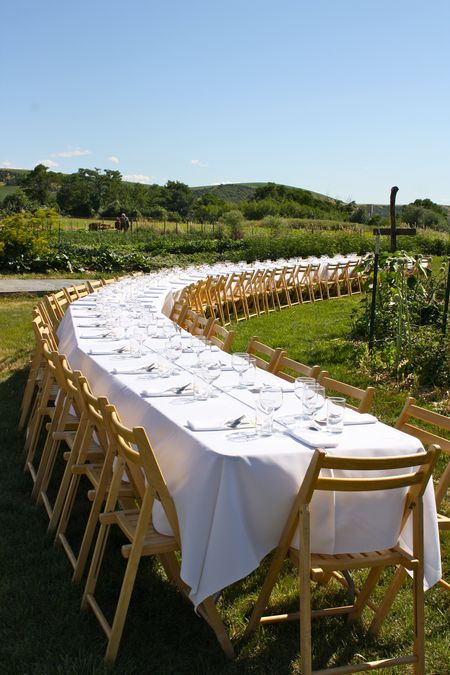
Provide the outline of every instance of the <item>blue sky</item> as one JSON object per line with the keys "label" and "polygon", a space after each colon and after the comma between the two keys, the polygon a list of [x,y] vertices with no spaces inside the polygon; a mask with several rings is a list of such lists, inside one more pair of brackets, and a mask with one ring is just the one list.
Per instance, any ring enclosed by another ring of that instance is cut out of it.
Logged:
{"label": "blue sky", "polygon": [[279,0],[275,3],[264,0],[165,0],[76,0],[16,0],[3,4],[0,31],[0,167],[32,168],[41,161],[58,171],[71,172],[81,167],[116,169],[131,180],[164,184],[168,179],[184,181],[190,185],[271,180],[361,202],[387,203],[391,185],[399,185],[398,204],[425,197],[450,205],[450,38],[450,3],[446,0]]}

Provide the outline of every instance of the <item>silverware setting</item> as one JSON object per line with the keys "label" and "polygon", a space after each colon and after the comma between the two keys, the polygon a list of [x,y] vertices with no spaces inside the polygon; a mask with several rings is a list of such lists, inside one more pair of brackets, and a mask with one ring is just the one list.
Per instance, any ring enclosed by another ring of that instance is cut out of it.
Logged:
{"label": "silverware setting", "polygon": [[192,384],[190,382],[180,387],[171,389],[171,390],[168,391],[174,391],[176,395],[180,394]]}
{"label": "silverware setting", "polygon": [[231,428],[236,428],[242,421],[245,417],[245,414],[233,419],[229,420],[224,423],[224,426],[227,426]]}

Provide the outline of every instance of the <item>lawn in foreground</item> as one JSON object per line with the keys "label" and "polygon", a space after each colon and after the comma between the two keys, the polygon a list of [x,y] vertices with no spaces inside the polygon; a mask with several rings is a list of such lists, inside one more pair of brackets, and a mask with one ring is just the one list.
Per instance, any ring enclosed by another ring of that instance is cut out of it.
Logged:
{"label": "lawn in foreground", "polygon": [[[23,366],[32,345],[30,314],[35,298],[0,299],[0,409],[1,450],[0,455],[0,511],[2,518],[0,545],[0,674],[23,675],[91,675],[106,672],[102,660],[105,645],[102,632],[90,612],[80,614],[81,588],[70,585],[71,568],[62,552],[46,534],[47,520],[42,509],[30,502],[31,480],[22,470],[22,438],[17,432],[18,411],[26,375]],[[120,653],[114,672],[125,675],[139,675],[146,672],[165,673],[299,673],[297,624],[262,628],[259,637],[242,646],[235,662],[229,663],[222,654],[212,632],[167,583],[158,565],[148,560],[143,560],[129,612]],[[346,663],[359,654],[375,659],[408,650],[412,638],[410,593],[404,590],[394,605],[393,612],[377,641],[368,639],[358,624],[348,631],[338,619],[314,623],[314,666],[324,666],[332,656],[335,663]],[[445,675],[450,657],[449,594],[437,587],[426,594],[427,673]],[[322,312],[322,323],[329,314],[338,333],[333,338],[342,338],[345,334],[344,307],[357,301],[336,303],[322,303],[310,308],[298,308],[300,327],[306,343],[296,357],[308,354],[334,375],[346,375],[336,349],[323,346],[319,326],[314,329],[314,339],[307,339],[309,321],[304,324],[303,310]],[[264,573],[257,572],[225,590],[220,603],[222,614],[233,635],[242,634]],[[281,344],[284,338],[271,332],[271,322],[292,324],[294,309],[281,314],[239,325],[239,330],[259,335],[266,343]],[[286,566],[285,572],[274,592],[272,603],[283,612],[296,607],[296,575]],[[124,566],[116,539],[108,557],[106,596],[118,588]],[[317,602],[323,593],[331,594],[335,602],[345,601],[340,589],[331,587],[314,595]],[[297,344],[293,330],[283,329]],[[79,529],[82,524],[83,509],[80,504]]]}

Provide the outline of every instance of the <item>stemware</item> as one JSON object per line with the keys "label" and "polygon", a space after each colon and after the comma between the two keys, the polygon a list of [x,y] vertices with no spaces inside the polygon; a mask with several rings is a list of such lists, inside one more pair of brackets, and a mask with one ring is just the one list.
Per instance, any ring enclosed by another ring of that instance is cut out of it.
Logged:
{"label": "stemware", "polygon": [[297,377],[294,382],[294,392],[300,403],[300,414],[294,416],[294,420],[301,420],[304,418],[303,405],[303,398],[304,388],[311,385],[315,384],[314,378],[308,377]]}
{"label": "stemware", "polygon": [[312,422],[316,413],[322,408],[325,402],[325,388],[317,383],[304,387],[302,402],[305,415],[307,422]]}
{"label": "stemware", "polygon": [[239,377],[237,388],[240,389],[245,389],[246,386],[243,380],[243,375],[250,366],[250,355],[245,352],[236,352],[232,354],[231,364],[234,371],[238,373]]}
{"label": "stemware", "polygon": [[261,389],[259,396],[259,405],[260,407],[266,415],[266,420],[261,430],[261,435],[270,436],[273,432],[273,413],[280,408],[283,402],[283,394],[282,387],[278,385],[264,385]]}

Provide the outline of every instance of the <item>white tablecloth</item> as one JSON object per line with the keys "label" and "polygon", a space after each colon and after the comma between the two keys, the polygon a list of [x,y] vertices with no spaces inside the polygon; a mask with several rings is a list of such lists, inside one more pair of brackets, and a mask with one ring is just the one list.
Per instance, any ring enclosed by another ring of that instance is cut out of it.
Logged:
{"label": "white tablecloth", "polygon": [[[217,396],[206,401],[194,401],[191,396],[145,398],[140,394],[145,390],[161,390],[191,382],[189,368],[197,357],[192,353],[183,353],[178,374],[163,380],[150,373],[119,375],[110,371],[143,366],[160,358],[156,352],[161,349],[162,339],[148,338],[144,357],[133,359],[113,352],[124,341],[81,339],[90,329],[82,328],[93,309],[92,296],[71,304],[59,328],[60,351],[67,354],[71,366],[84,372],[97,395],[105,395],[115,404],[124,423],[145,427],[176,504],[182,541],[182,578],[192,588],[190,598],[196,606],[204,599],[250,573],[277,544],[281,531],[310,460],[313,450],[287,435],[279,424],[273,437],[255,437],[239,442],[231,431],[194,432],[185,427],[188,419],[202,419],[219,422],[244,414],[253,420],[256,394],[235,388],[237,374],[229,370],[223,372],[217,382]],[[398,532],[392,516],[398,509],[400,494],[393,491],[380,494],[322,494],[312,504],[312,551],[327,553],[340,553],[386,548],[398,542]],[[370,425],[345,427],[337,448],[329,451],[340,455],[377,456],[412,453],[422,450],[421,443],[415,438],[378,422]],[[441,577],[439,540],[433,491],[430,483],[425,496],[425,573],[426,587],[433,585]],[[170,299],[171,287],[167,283],[165,287],[154,287],[148,296],[160,311]],[[298,401],[293,391],[285,393],[279,416],[298,412]],[[160,513],[154,512],[155,526],[163,532],[166,524]],[[259,383],[280,380],[262,371],[258,371]],[[217,358],[229,362],[230,355],[218,351]],[[89,354],[89,350],[112,352],[102,355]],[[411,535],[408,531],[402,545],[407,545]]]}

